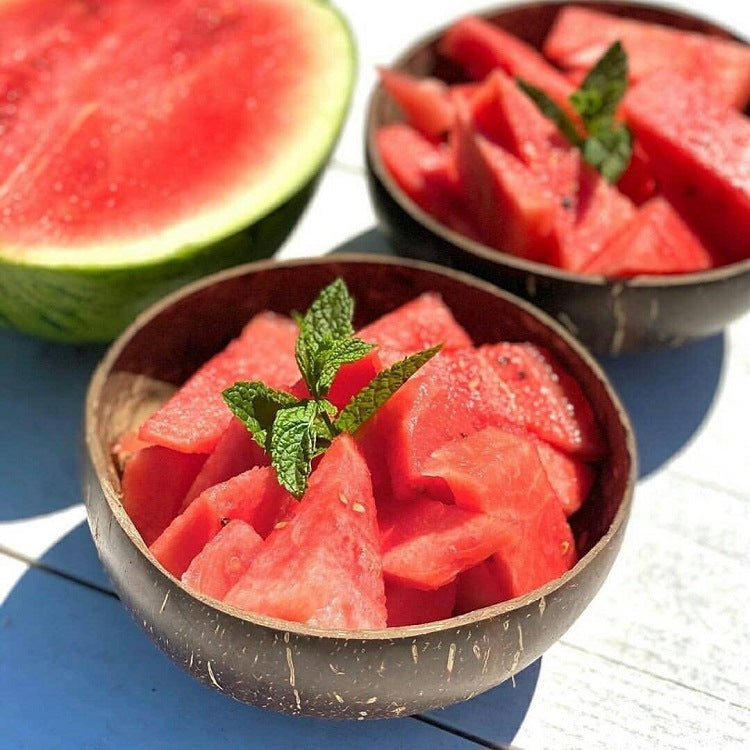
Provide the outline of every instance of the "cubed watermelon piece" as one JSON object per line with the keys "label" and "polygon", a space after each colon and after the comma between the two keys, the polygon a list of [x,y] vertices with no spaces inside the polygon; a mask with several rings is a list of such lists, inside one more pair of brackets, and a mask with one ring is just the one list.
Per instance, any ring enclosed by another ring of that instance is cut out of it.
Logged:
{"label": "cubed watermelon piece", "polygon": [[283,517],[295,501],[278,483],[275,471],[270,467],[256,467],[222,483],[209,488],[191,502],[189,506],[169,524],[150,546],[151,552],[164,568],[178,578],[184,573],[193,559],[216,535],[229,520],[240,519],[250,524],[261,537],[267,536],[278,520]]}
{"label": "cubed watermelon piece", "polygon": [[185,454],[162,446],[152,445],[137,451],[126,462],[122,478],[122,504],[146,544],[150,545],[166,528],[178,513],[187,492],[207,458],[205,454]]}
{"label": "cubed watermelon piece", "polygon": [[585,273],[600,274],[609,277],[629,277],[641,274],[667,274],[695,272],[711,268],[715,260],[700,239],[663,196],[656,196],[641,206],[637,214],[580,270]]}
{"label": "cubed watermelon piece", "polygon": [[557,232],[559,239],[557,256],[552,259],[553,265],[568,270],[577,272],[606,245],[610,238],[630,221],[636,213],[636,209],[632,201],[607,182],[598,172],[581,160],[579,167],[578,192],[572,210],[558,213]]}
{"label": "cubed watermelon piece", "polygon": [[651,160],[651,167],[664,194],[686,221],[694,227],[713,252],[730,263],[750,256],[750,119],[707,93],[701,85],[682,76],[669,72],[659,72],[647,77],[627,94],[624,101],[624,110],[628,123]]}
{"label": "cubed watermelon piece", "polygon": [[439,344],[443,346],[443,351],[450,351],[473,346],[473,342],[465,330],[455,319],[451,311],[438,294],[433,292],[425,292],[360,329],[356,335],[366,341],[376,345],[379,358],[385,368],[406,356]]}
{"label": "cubed watermelon piece", "polygon": [[440,52],[459,64],[473,80],[482,80],[498,67],[513,78],[521,78],[544,91],[576,121],[579,117],[567,99],[576,88],[533,47],[512,34],[476,16],[467,16],[454,23],[441,38],[439,46]]}
{"label": "cubed watermelon piece", "polygon": [[504,567],[511,597],[522,595],[562,575],[576,563],[575,541],[558,498],[547,478],[533,440],[526,440],[493,427],[490,427],[447,444],[434,452],[425,464],[425,471],[435,476],[441,476],[448,484],[458,507],[484,511],[492,517],[496,531],[501,531],[502,541],[494,557]]}
{"label": "cubed watermelon piece", "polygon": [[489,515],[438,501],[423,495],[416,495],[406,500],[383,503],[378,508],[378,520],[383,558],[383,573],[387,580],[394,581],[404,586],[425,590],[436,590],[452,582],[460,572],[474,566],[499,549],[504,533]]}
{"label": "cubed watermelon piece", "polygon": [[234,416],[223,432],[216,446],[203,465],[187,493],[181,507],[181,512],[206,489],[223,482],[256,466],[270,466],[270,458],[253,439],[244,424]]}
{"label": "cubed watermelon piece", "polygon": [[209,597],[221,600],[247,569],[263,541],[262,537],[255,531],[251,525],[239,519],[228,521],[194,558],[182,576],[183,583],[194,591]]}
{"label": "cubed watermelon piece", "polygon": [[596,459],[605,453],[605,443],[590,406],[576,381],[554,359],[548,352],[530,344],[502,343],[441,353],[400,389],[360,431],[358,438],[369,461],[385,463],[390,474],[392,493],[406,499],[415,491],[428,491],[435,497],[447,499],[444,481],[423,475],[423,465],[428,456],[446,442],[489,426],[526,431],[583,460]]}
{"label": "cubed watermelon piece", "polygon": [[430,76],[418,78],[402,72],[379,66],[378,71],[382,85],[401,110],[407,121],[423,135],[434,140],[439,140],[451,129],[454,115],[454,109],[448,86],[442,81]]}
{"label": "cubed watermelon piece", "polygon": [[306,493],[289,518],[271,533],[245,573],[224,598],[226,603],[250,612],[332,629],[378,629],[386,626],[387,616],[376,515],[368,468],[351,437],[345,434],[335,439],[311,475]]}
{"label": "cubed watermelon piece", "polygon": [[293,319],[268,312],[264,312],[255,316],[244,328],[240,335],[206,363],[153,415],[140,427],[139,436],[142,440],[185,452],[210,454],[233,416],[221,397],[222,390],[238,381],[260,380],[274,388],[287,388],[297,380],[299,373],[294,357],[294,350],[298,329]]}
{"label": "cubed watermelon piece", "polygon": [[385,587],[387,614],[387,626],[394,627],[422,624],[449,618],[452,614],[456,598],[456,582],[454,581],[434,591],[427,591],[404,586],[394,581],[386,580]]}
{"label": "cubed watermelon piece", "polygon": [[596,474],[594,467],[586,462],[571,456],[550,444],[543,441],[537,441],[536,447],[549,482],[556,494],[566,516],[570,516],[583,505],[595,480]]}
{"label": "cubed watermelon piece", "polygon": [[559,254],[556,220],[558,203],[552,191],[542,182],[518,159],[493,143],[474,130],[468,113],[461,106],[457,106],[455,147],[459,178],[466,195],[470,197],[467,207],[484,243],[501,251],[539,262],[547,262]]}
{"label": "cubed watermelon piece", "polygon": [[630,83],[634,84],[655,71],[665,69],[674,71],[704,86],[723,102],[741,111],[750,99],[750,47],[739,42],[634,19],[625,18],[591,8],[569,5],[561,8],[543,46],[544,53],[563,68],[581,73],[589,70],[612,43],[619,39],[627,53]]}

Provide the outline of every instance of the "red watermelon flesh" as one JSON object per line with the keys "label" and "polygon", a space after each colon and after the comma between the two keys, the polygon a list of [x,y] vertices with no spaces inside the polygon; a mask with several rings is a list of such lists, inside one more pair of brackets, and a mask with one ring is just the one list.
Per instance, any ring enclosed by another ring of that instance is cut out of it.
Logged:
{"label": "red watermelon flesh", "polygon": [[379,358],[383,366],[387,367],[410,354],[441,344],[444,352],[473,346],[473,342],[465,330],[455,319],[451,311],[439,295],[433,292],[425,292],[360,329],[356,335],[366,341],[376,345]]}
{"label": "red watermelon flesh", "polygon": [[445,445],[433,454],[426,463],[426,471],[445,478],[459,507],[483,511],[490,514],[503,539],[494,557],[505,567],[511,597],[524,594],[563,574],[576,562],[575,542],[556,494],[549,483],[533,441],[523,441],[518,437],[491,427]]}
{"label": "red watermelon flesh", "polygon": [[429,77],[418,78],[402,72],[379,67],[378,72],[382,85],[404,114],[407,121],[425,137],[437,140],[446,134],[453,124],[454,110],[448,86],[437,78]]}
{"label": "red watermelon flesh", "polygon": [[122,501],[124,508],[146,544],[150,545],[167,527],[179,511],[186,493],[206,460],[205,454],[185,454],[160,446],[147,446],[131,456],[125,465],[122,480]]}
{"label": "red watermelon flesh", "polygon": [[741,111],[750,99],[750,49],[744,44],[730,40],[623,17],[584,7],[569,5],[560,10],[543,46],[544,54],[564,68],[579,72],[588,71],[612,43],[619,39],[627,53],[630,83],[634,84],[655,71],[669,69],[705,86],[720,100]]}
{"label": "red watermelon flesh", "polygon": [[452,615],[456,598],[456,582],[454,581],[434,591],[426,591],[405,586],[393,581],[385,580],[385,589],[388,627],[396,627],[414,625],[432,622],[448,618]]}
{"label": "red watermelon flesh", "polygon": [[550,444],[543,441],[537,441],[536,447],[548,480],[556,494],[566,516],[570,516],[582,506],[586,499],[595,479],[595,470],[591,465],[564,452]]}
{"label": "red watermelon flesh", "polygon": [[294,351],[298,330],[292,319],[268,311],[257,315],[246,325],[240,335],[206,363],[153,415],[141,427],[138,437],[148,442],[190,453],[211,453],[233,416],[221,396],[222,390],[238,381],[261,380],[274,389],[289,387],[298,379],[299,373],[294,356]]}
{"label": "red watermelon flesh", "polygon": [[471,125],[468,114],[458,106],[456,122],[456,155],[459,177],[466,195],[472,197],[467,207],[484,243],[505,252],[535,261],[546,262],[558,254],[558,240],[555,224],[558,206],[555,196],[521,161],[476,132]]}
{"label": "red watermelon flesh", "polygon": [[456,580],[456,600],[453,613],[460,615],[509,600],[513,597],[511,583],[504,565],[499,558],[493,556],[460,574]]}
{"label": "red watermelon flesh", "polygon": [[567,99],[576,88],[557,70],[544,59],[540,53],[519,38],[484,20],[474,16],[466,16],[450,27],[440,41],[440,51],[461,66],[473,80],[482,80],[498,67],[512,77],[521,78],[544,91],[576,121],[579,117]]}
{"label": "red watermelon flesh", "polygon": [[438,589],[452,582],[460,572],[477,564],[497,550],[502,543],[504,533],[489,515],[446,504],[422,494],[402,501],[398,500],[380,504],[378,510],[384,577],[405,586],[426,590]]}
{"label": "red watermelon flesh", "polygon": [[225,481],[256,466],[270,466],[270,459],[263,449],[256,443],[242,422],[236,418],[232,418],[213,451],[208,457],[186,495],[181,510],[183,510],[206,489]]}
{"label": "red watermelon flesh", "polygon": [[642,204],[657,193],[658,187],[650,166],[650,160],[638,141],[633,140],[631,158],[625,171],[616,183],[617,189],[637,205]]}
{"label": "red watermelon flesh", "polygon": [[235,519],[228,522],[204,547],[192,561],[182,576],[182,580],[185,585],[197,592],[216,599],[221,600],[247,569],[258,551],[263,541],[262,537],[255,531],[251,525],[239,519]]}
{"label": "red watermelon flesh", "polygon": [[586,273],[602,274],[608,277],[628,277],[640,274],[666,274],[695,272],[713,267],[714,259],[700,239],[663,196],[656,196],[641,206],[636,216],[617,233],[581,270]]}
{"label": "red watermelon flesh", "polygon": [[[310,38],[310,20],[300,16],[299,4],[279,2],[213,3],[204,8],[193,2],[145,2],[141,0],[115,0],[94,4],[42,0],[4,4],[2,11],[3,38],[20,44],[6,43],[0,50],[0,66],[13,93],[13,107],[4,111],[3,126],[9,147],[0,150],[0,178],[5,188],[0,196],[0,213],[13,219],[2,223],[2,244],[62,247],[153,236],[177,223],[192,218],[198,205],[205,213],[259,175],[299,129],[309,95],[295,83],[309,79],[310,71],[327,68],[319,40]],[[283,66],[262,64],[269,59],[284,60]],[[14,56],[18,49],[27,51],[21,60]]]}
{"label": "red watermelon flesh", "polygon": [[653,172],[664,194],[681,215],[695,228],[711,250],[730,262],[747,257],[750,252],[750,119],[706,93],[700,85],[677,74],[662,72],[649,76],[627,93],[624,102],[624,112],[628,122],[650,159]]}
{"label": "red watermelon flesh", "polygon": [[385,628],[387,617],[375,509],[368,469],[353,440],[346,434],[335,439],[311,475],[306,493],[289,518],[271,533],[245,573],[224,598],[227,603],[246,611],[332,629]]}
{"label": "red watermelon flesh", "polygon": [[274,469],[267,467],[256,467],[207,490],[192,501],[185,511],[176,517],[150,547],[152,554],[173,576],[180,577],[193,559],[216,535],[228,520],[239,519],[249,523],[261,537],[265,537],[295,501],[278,483]]}

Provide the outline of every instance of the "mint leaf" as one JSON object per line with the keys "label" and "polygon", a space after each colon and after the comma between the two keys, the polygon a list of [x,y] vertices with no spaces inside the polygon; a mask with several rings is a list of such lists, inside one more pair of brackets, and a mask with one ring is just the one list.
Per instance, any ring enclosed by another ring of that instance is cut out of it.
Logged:
{"label": "mint leaf", "polygon": [[317,452],[318,436],[315,427],[315,423],[319,416],[319,404],[315,401],[306,401],[279,410],[276,414],[270,436],[270,445],[271,463],[276,472],[279,483],[296,498],[301,498],[305,491],[308,477],[311,472],[311,463]]}
{"label": "mint leaf", "polygon": [[272,389],[261,382],[238,382],[223,391],[221,395],[234,415],[242,421],[258,445],[265,450],[269,451],[269,438],[273,423],[279,410],[295,404],[299,401],[290,394]]}
{"label": "mint leaf", "polygon": [[543,114],[553,121],[563,135],[575,146],[581,150],[584,160],[598,171],[609,183],[615,183],[626,169],[632,156],[632,137],[628,128],[616,118],[617,108],[627,89],[628,67],[627,56],[620,42],[615,41],[589,72],[579,88],[568,98],[574,108],[580,115],[587,134],[583,137],[565,112],[544,92],[521,80],[516,81],[520,88],[529,95]]}
{"label": "mint leaf", "polygon": [[436,354],[441,350],[442,344],[409,356],[395,363],[390,367],[377,374],[370,383],[354,396],[339,414],[333,425],[337,431],[353,433],[379,409],[404,383]]}
{"label": "mint leaf", "polygon": [[370,352],[375,346],[358,338],[350,338],[336,340],[322,353],[317,370],[317,395],[323,395],[327,394],[339,369],[342,365],[360,360]]}
{"label": "mint leaf", "polygon": [[351,337],[353,333],[353,317],[354,303],[343,280],[338,278],[322,290],[302,317],[297,316],[300,330],[295,352],[296,360],[301,373],[311,393],[317,392],[317,376],[319,369],[315,367],[321,351],[331,346],[335,341]]}
{"label": "mint leaf", "polygon": [[542,113],[554,123],[571,144],[580,148],[583,144],[584,140],[579,133],[575,125],[562,108],[543,91],[529,83],[521,79],[517,79],[516,83],[534,102]]}

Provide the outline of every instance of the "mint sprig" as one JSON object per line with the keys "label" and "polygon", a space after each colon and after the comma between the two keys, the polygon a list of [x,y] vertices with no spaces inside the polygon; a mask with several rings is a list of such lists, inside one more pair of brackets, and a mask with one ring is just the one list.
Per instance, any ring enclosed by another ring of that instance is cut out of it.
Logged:
{"label": "mint sprig", "polygon": [[290,494],[299,499],[305,492],[314,459],[326,451],[335,437],[345,432],[353,433],[366,421],[415,373],[441,349],[440,345],[409,356],[374,376],[372,381],[351,398],[347,405],[340,411],[326,397],[340,368],[345,364],[360,360],[373,349],[373,345],[355,337],[353,326],[354,303],[342,279],[338,279],[321,291],[304,316],[295,315],[300,328],[295,350],[295,358],[311,398],[299,399],[284,391],[275,390],[260,382],[238,382],[223,391],[223,398],[234,415],[240,419],[258,444],[269,454],[279,482]]}
{"label": "mint sprig", "polygon": [[516,84],[532,99],[543,114],[553,121],[563,135],[575,146],[581,150],[584,160],[600,172],[608,182],[615,183],[628,166],[632,153],[632,136],[627,126],[616,118],[617,106],[626,92],[628,72],[627,56],[620,42],[616,41],[608,49],[586,76],[581,85],[568,99],[580,117],[586,131],[583,135],[564,110],[543,91],[525,81],[518,79]]}

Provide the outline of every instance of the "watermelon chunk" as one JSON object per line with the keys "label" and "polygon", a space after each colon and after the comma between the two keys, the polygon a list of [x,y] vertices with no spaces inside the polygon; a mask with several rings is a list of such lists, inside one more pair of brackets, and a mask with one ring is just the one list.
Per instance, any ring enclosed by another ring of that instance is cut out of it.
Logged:
{"label": "watermelon chunk", "polygon": [[454,581],[434,591],[427,591],[405,586],[390,580],[385,580],[385,587],[388,627],[406,626],[427,623],[445,619],[451,616],[454,608],[456,597],[456,582]]}
{"label": "watermelon chunk", "polygon": [[169,524],[150,546],[150,551],[163,567],[178,578],[184,573],[193,559],[216,535],[229,520],[239,519],[249,523],[260,536],[265,537],[293,503],[293,499],[278,483],[274,469],[267,467],[256,467],[207,490],[192,501],[188,507]]}
{"label": "watermelon chunk", "polygon": [[125,465],[122,480],[122,504],[146,544],[150,545],[169,524],[179,511],[186,493],[206,460],[205,454],[185,454],[160,446],[147,446],[131,456]]}
{"label": "watermelon chunk", "polygon": [[474,16],[467,16],[459,20],[450,27],[441,39],[439,48],[442,53],[463,67],[473,80],[482,80],[498,67],[513,78],[521,78],[543,90],[577,122],[578,116],[567,98],[576,89],[562,74],[546,61],[538,51],[517,37],[482,19]]}
{"label": "watermelon chunk", "polygon": [[332,629],[378,629],[386,626],[387,616],[375,508],[368,469],[353,440],[346,434],[336,438],[311,475],[306,493],[287,521],[271,533],[245,573],[224,598],[227,603],[246,611]]}
{"label": "watermelon chunk", "polygon": [[562,575],[576,562],[575,542],[559,501],[549,482],[533,442],[495,428],[490,427],[445,445],[433,453],[425,465],[426,472],[443,478],[449,485],[457,506],[469,509],[482,510],[491,515],[495,530],[500,532],[502,541],[494,555],[497,565],[503,569],[510,597],[522,595]]}
{"label": "watermelon chunk", "polygon": [[383,570],[386,580],[394,581],[404,586],[425,590],[436,590],[452,582],[460,572],[474,566],[497,550],[502,542],[503,534],[491,516],[438,501],[422,495],[405,500],[381,504],[378,508]]}
{"label": "watermelon chunk", "polygon": [[699,83],[727,104],[741,111],[750,99],[750,50],[747,45],[730,40],[634,19],[625,18],[591,8],[569,5],[561,8],[543,44],[544,53],[563,68],[580,73],[588,71],[612,43],[619,39],[627,53],[630,84],[634,84],[655,71],[669,69]]}
{"label": "watermelon chunk", "polygon": [[566,453],[544,441],[537,441],[536,448],[548,480],[556,494],[566,516],[572,515],[583,505],[594,482],[596,473],[591,465]]}
{"label": "watermelon chunk", "polygon": [[663,196],[656,196],[641,206],[636,216],[613,237],[598,254],[594,255],[582,268],[582,272],[600,274],[610,277],[628,277],[640,274],[666,274],[695,272],[713,267],[714,259],[700,239]]}
{"label": "watermelon chunk", "polygon": [[657,193],[658,187],[649,163],[649,158],[636,138],[632,145],[631,159],[625,171],[620,177],[616,184],[617,189],[631,200],[636,205],[640,205]]}
{"label": "watermelon chunk", "polygon": [[187,493],[180,510],[184,510],[188,505],[206,489],[223,482],[256,466],[270,466],[270,458],[254,440],[242,422],[236,418],[232,418],[213,451],[206,460]]}
{"label": "watermelon chunk", "polygon": [[292,319],[265,311],[257,315],[246,325],[240,335],[206,363],[153,415],[140,428],[139,437],[145,441],[185,452],[211,453],[233,416],[221,397],[222,390],[237,381],[261,380],[274,389],[290,387],[299,377],[294,352],[298,329]]}
{"label": "watermelon chunk", "polygon": [[221,600],[247,569],[263,541],[262,537],[255,531],[251,525],[239,519],[235,519],[228,522],[204,547],[194,558],[182,576],[183,583],[195,591],[206,596]]}
{"label": "watermelon chunk", "polygon": [[456,580],[456,599],[454,607],[454,614],[460,615],[509,600],[513,597],[511,584],[501,561],[493,556],[460,574]]}
{"label": "watermelon chunk", "polygon": [[427,292],[418,296],[360,329],[356,335],[366,341],[376,345],[379,358],[384,368],[409,355],[439,344],[443,344],[443,351],[449,351],[473,346],[473,342],[465,330],[455,319],[451,311],[437,293]]}
{"label": "watermelon chunk", "polygon": [[437,141],[448,132],[452,125],[454,114],[454,109],[447,84],[434,77],[417,78],[408,74],[379,66],[378,71],[380,79],[385,89],[397,104],[404,114],[408,123],[426,137]]}
{"label": "watermelon chunk", "polygon": [[467,207],[484,243],[505,252],[540,262],[547,262],[558,254],[558,239],[555,226],[558,205],[554,194],[518,159],[477,133],[471,125],[468,114],[458,106],[456,122],[456,155],[459,177],[466,195],[471,197]]}
{"label": "watermelon chunk", "polygon": [[696,230],[713,251],[729,262],[748,257],[750,248],[750,119],[706,93],[701,85],[674,73],[658,72],[648,77],[628,92],[623,105],[626,119],[651,160],[651,167],[664,194],[677,210]]}

